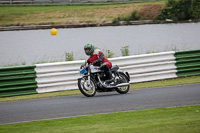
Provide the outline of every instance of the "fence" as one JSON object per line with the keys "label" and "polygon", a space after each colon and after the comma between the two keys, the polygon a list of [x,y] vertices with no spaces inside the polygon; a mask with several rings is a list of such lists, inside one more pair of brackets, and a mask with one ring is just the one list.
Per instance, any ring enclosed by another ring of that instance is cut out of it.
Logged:
{"label": "fence", "polygon": [[179,77],[190,76],[196,75],[200,75],[200,50],[194,50],[192,51],[183,51],[177,52],[175,53],[176,61],[177,70],[178,70],[177,74]]}
{"label": "fence", "polygon": [[28,94],[32,94],[37,93],[36,90],[37,86],[37,82],[35,81],[36,75],[36,74],[34,70],[35,66],[21,66],[19,67],[12,67],[0,68],[0,97],[10,96],[19,95]]}
{"label": "fence", "polygon": [[[0,68],[0,97],[19,95],[27,94],[40,93],[51,92],[56,91],[67,90],[78,89],[77,80],[80,76],[79,71],[79,66],[85,62],[82,60],[78,61],[61,62],[53,63],[37,64],[34,66],[14,67],[10,67]],[[130,83],[134,83],[165,79],[180,77],[189,76],[200,75],[200,50],[194,50],[190,51],[186,51],[174,52],[175,51],[157,53],[131,56],[112,58],[109,60],[115,65],[119,65],[120,69],[129,72],[131,78]]]}
{"label": "fence", "polygon": [[64,90],[68,90],[77,89],[77,81],[78,77],[80,77],[79,71],[80,65],[84,63],[83,59],[82,61],[73,61],[56,63],[38,64],[37,63],[36,68],[35,70],[37,74],[37,76],[36,80],[38,84],[37,92],[41,93],[48,92]]}
{"label": "fence", "polygon": [[111,60],[112,63],[115,64],[119,64],[120,68],[121,69],[129,72],[131,80],[130,83],[134,83],[147,81],[156,80],[167,78],[172,78],[177,77],[176,74],[175,58],[174,55],[175,52],[171,51],[172,52],[167,52],[150,54],[140,55],[125,57],[120,57],[112,59]]}

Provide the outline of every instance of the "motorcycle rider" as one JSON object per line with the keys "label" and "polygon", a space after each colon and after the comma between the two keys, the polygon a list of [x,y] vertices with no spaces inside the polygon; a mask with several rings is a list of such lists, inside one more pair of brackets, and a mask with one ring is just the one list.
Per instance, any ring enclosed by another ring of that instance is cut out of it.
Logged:
{"label": "motorcycle rider", "polygon": [[93,45],[89,43],[85,45],[84,48],[86,55],[90,56],[86,63],[85,62],[85,66],[88,62],[88,64],[92,63],[95,66],[100,66],[101,71],[102,70],[104,70],[105,73],[107,78],[109,79],[104,82],[107,84],[108,84],[114,81],[114,76],[113,78],[111,70],[112,64],[104,55],[99,49],[95,49]]}

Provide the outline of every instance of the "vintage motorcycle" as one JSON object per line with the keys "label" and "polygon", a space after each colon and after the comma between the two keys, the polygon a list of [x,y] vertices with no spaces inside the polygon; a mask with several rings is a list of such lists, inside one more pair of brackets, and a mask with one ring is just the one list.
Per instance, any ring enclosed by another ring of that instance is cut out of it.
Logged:
{"label": "vintage motorcycle", "polygon": [[117,65],[114,65],[111,69],[112,74],[114,78],[114,82],[107,84],[104,82],[108,79],[107,78],[103,70],[100,69],[100,67],[89,64],[89,65],[84,67],[80,69],[80,73],[82,76],[82,77],[78,79],[78,87],[82,94],[88,97],[93,97],[96,93],[97,92],[105,92],[116,91],[121,94],[126,94],[129,90],[130,84],[129,86],[130,77],[128,73],[129,72],[123,72],[122,69],[121,71]]}

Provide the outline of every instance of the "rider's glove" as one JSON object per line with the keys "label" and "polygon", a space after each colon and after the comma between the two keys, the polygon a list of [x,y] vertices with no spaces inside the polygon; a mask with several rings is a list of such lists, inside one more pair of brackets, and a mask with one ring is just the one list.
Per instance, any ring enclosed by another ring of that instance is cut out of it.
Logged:
{"label": "rider's glove", "polygon": [[92,64],[95,65],[100,62],[98,61],[100,60],[95,60]]}
{"label": "rider's glove", "polygon": [[85,65],[83,63],[80,68],[80,69],[85,68]]}

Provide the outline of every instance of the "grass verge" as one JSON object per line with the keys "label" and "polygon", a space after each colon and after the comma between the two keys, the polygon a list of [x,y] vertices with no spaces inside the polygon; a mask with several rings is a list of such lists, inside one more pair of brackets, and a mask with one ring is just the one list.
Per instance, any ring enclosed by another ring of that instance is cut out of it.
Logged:
{"label": "grass verge", "polygon": [[[136,89],[149,88],[158,87],[167,86],[180,85],[187,84],[200,83],[200,76],[195,76],[191,77],[180,78],[164,80],[148,82],[139,83],[135,83],[130,85],[130,89]],[[61,96],[74,95],[81,94],[79,90],[73,90],[69,91],[65,91],[55,92],[39,94],[28,95],[16,96],[10,97],[0,98],[0,102],[14,101],[21,100],[34,99],[43,98],[54,97]]]}
{"label": "grass verge", "polygon": [[146,110],[133,111],[129,112],[123,112],[104,114],[92,115],[76,117],[67,118],[52,120],[46,120],[14,124],[4,125],[0,125],[0,129],[2,133],[19,133],[23,132],[36,133],[53,133],[57,132],[62,133],[67,133],[65,132],[72,133],[70,132],[77,133],[79,132],[84,133],[98,132],[111,133],[130,133],[128,132],[135,133],[199,133],[200,129],[200,105],[195,105],[191,106],[187,106],[168,108],[162,108]]}
{"label": "grass verge", "polygon": [[[137,3],[123,4],[119,4],[97,5],[83,5],[85,6],[77,5],[69,5],[51,6],[53,5],[45,6],[0,6],[0,26],[6,26],[17,25],[19,26],[35,24],[69,24],[90,23],[98,23],[96,24],[107,22],[112,22],[112,19],[119,15],[128,14],[132,12],[134,10],[141,10],[142,14],[147,16],[145,17],[149,19],[149,16],[156,16],[159,11],[164,7],[165,1],[159,2]],[[148,11],[151,10],[151,13]]]}

